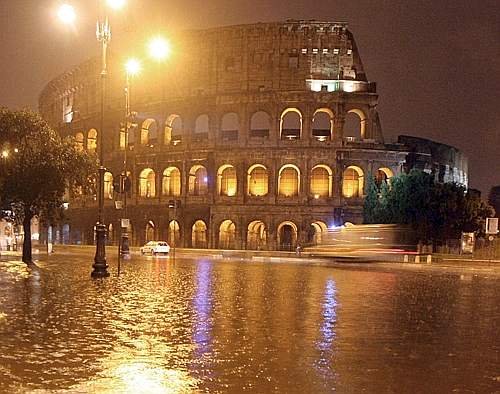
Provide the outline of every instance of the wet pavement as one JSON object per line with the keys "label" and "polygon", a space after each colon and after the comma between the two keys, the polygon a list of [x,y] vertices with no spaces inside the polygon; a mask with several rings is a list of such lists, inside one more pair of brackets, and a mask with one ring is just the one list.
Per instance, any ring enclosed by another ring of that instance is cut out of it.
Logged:
{"label": "wet pavement", "polygon": [[490,271],[404,269],[371,265],[324,265],[278,261],[254,261],[241,259],[200,257],[156,258],[133,256],[132,260],[124,262],[119,277],[114,256],[109,258],[111,277],[101,280],[91,280],[92,250],[86,249],[79,253],[58,253],[48,258],[40,254],[39,269],[30,269],[10,255],[0,258],[0,392],[154,393],[225,392],[328,393],[334,391],[342,393],[500,393],[500,276]]}

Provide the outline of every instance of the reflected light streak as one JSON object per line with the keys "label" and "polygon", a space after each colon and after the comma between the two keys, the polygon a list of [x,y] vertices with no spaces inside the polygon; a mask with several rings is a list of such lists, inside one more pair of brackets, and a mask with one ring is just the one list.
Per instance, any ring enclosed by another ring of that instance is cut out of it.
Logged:
{"label": "reflected light streak", "polygon": [[198,264],[196,283],[197,281],[197,288],[194,300],[194,309],[196,314],[195,318],[193,334],[193,340],[196,346],[195,354],[198,358],[202,358],[206,354],[210,352],[211,348],[211,339],[212,323],[211,319],[212,305],[211,285],[212,276],[211,272],[212,264],[209,260],[203,260]]}
{"label": "reflected light streak", "polygon": [[337,292],[335,283],[333,279],[329,279],[326,283],[325,293],[323,307],[323,321],[320,330],[322,337],[321,341],[318,344],[318,348],[323,351],[329,350],[334,341],[336,336],[335,327],[337,319],[337,301],[336,296]]}

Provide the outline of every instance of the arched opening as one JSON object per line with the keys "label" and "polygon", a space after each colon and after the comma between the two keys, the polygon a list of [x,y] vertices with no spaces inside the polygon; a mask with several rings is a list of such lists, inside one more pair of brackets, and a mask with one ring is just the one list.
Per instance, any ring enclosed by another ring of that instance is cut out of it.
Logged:
{"label": "arched opening", "polygon": [[180,196],[181,192],[181,173],[177,167],[169,167],[164,170],[163,174],[162,185],[162,194],[168,196]]}
{"label": "arched opening", "polygon": [[268,172],[265,166],[260,164],[255,164],[250,167],[248,171],[247,177],[248,191],[248,195],[253,196],[264,196],[268,194]]}
{"label": "arched opening", "polygon": [[234,222],[230,220],[226,220],[221,223],[219,230],[219,249],[236,249],[236,231]]}
{"label": "arched opening", "polygon": [[247,236],[247,244],[245,248],[255,250],[267,250],[267,230],[265,224],[261,221],[257,220],[252,222],[248,225]]}
{"label": "arched opening", "polygon": [[155,226],[154,222],[150,220],[146,225],[145,234],[145,241],[147,244],[147,242],[155,240]]}
{"label": "arched opening", "polygon": [[95,152],[97,148],[97,130],[95,129],[90,129],[87,136],[87,150],[93,152]]}
{"label": "arched opening", "polygon": [[209,118],[207,114],[202,114],[197,117],[195,121],[194,136],[196,140],[205,140],[209,138]]}
{"label": "arched opening", "polygon": [[300,182],[300,170],[295,165],[289,164],[280,168],[278,179],[278,192],[279,196],[286,197],[293,197],[298,196],[299,192]]}
{"label": "arched opening", "polygon": [[313,116],[312,127],[312,136],[314,140],[321,141],[327,141],[332,139],[333,127],[333,112],[325,107],[320,109],[316,110]]}
{"label": "arched opening", "polygon": [[208,180],[207,171],[205,167],[201,165],[194,165],[191,169],[189,173],[189,187],[188,192],[190,195],[197,196],[204,195],[208,193]]}
{"label": "arched opening", "polygon": [[166,145],[170,144],[175,145],[179,144],[182,140],[183,130],[183,124],[182,119],[178,114],[173,114],[168,117],[165,125],[164,144]]}
{"label": "arched opening", "polygon": [[151,168],[147,168],[142,170],[140,174],[139,181],[139,196],[141,197],[152,198],[156,196],[155,177],[155,172]]}
{"label": "arched opening", "polygon": [[239,126],[239,122],[238,115],[232,111],[231,113],[227,113],[223,115],[221,123],[221,136],[223,140],[238,140]]}
{"label": "arched opening", "polygon": [[250,123],[250,138],[268,138],[270,129],[270,118],[269,114],[263,111],[258,111],[252,115]]}
{"label": "arched opening", "polygon": [[83,150],[84,146],[84,136],[82,132],[78,132],[75,136],[75,144],[76,148],[80,151]]}
{"label": "arched opening", "polygon": [[319,245],[322,243],[323,237],[327,234],[328,230],[327,226],[324,222],[320,221],[316,221],[311,224],[310,230],[308,233],[308,243],[311,245]]}
{"label": "arched opening", "polygon": [[333,175],[332,171],[329,166],[323,165],[317,165],[312,169],[311,176],[311,190],[310,190],[312,197],[316,199],[321,198],[332,197],[333,181]]}
{"label": "arched opening", "polygon": [[138,125],[134,123],[129,125],[129,129],[127,134],[125,136],[124,134],[125,145],[128,146],[129,150],[133,150],[135,146],[136,138],[137,133],[138,135]]}
{"label": "arched opening", "polygon": [[388,184],[390,183],[390,180],[394,175],[393,171],[389,168],[379,168],[377,171],[376,177],[375,177],[377,185],[380,187],[380,185],[384,182]]}
{"label": "arched opening", "polygon": [[141,145],[145,145],[154,146],[155,143],[156,145],[157,139],[157,124],[155,120],[153,119],[146,119],[142,124],[141,130],[140,141]]}
{"label": "arched opening", "polygon": [[363,195],[364,181],[364,175],[363,171],[360,167],[354,166],[350,166],[344,171],[343,175],[342,192],[344,197],[348,198],[355,197],[360,197]]}
{"label": "arched opening", "polygon": [[168,242],[170,246],[180,247],[181,245],[180,227],[178,222],[175,220],[171,220],[173,221],[170,221],[168,226],[167,241]]}
{"label": "arched opening", "polygon": [[278,227],[278,244],[279,250],[291,251],[296,249],[297,244],[297,236],[298,230],[296,225],[293,222],[287,221],[282,223]]}
{"label": "arched opening", "polygon": [[288,108],[282,112],[280,119],[280,140],[296,140],[301,138],[302,130],[302,114],[298,109],[294,108]]}
{"label": "arched opening", "polygon": [[237,178],[236,169],[231,165],[226,164],[222,166],[218,169],[217,175],[218,183],[218,194],[224,196],[235,196],[237,192]]}
{"label": "arched opening", "polygon": [[207,240],[207,227],[204,221],[200,220],[198,220],[193,224],[192,229],[192,247],[195,248],[207,248],[208,245]]}
{"label": "arched opening", "polygon": [[366,138],[366,124],[367,120],[366,116],[362,110],[356,109],[352,109],[347,112],[343,129],[343,136],[352,139],[362,139]]}
{"label": "arched opening", "polygon": [[109,172],[105,172],[104,177],[104,198],[112,200],[113,198],[113,175]]}

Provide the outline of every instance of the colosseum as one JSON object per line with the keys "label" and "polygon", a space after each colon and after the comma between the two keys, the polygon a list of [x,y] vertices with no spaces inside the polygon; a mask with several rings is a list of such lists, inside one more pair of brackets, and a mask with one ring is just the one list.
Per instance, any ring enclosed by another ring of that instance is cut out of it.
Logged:
{"label": "colosseum", "polygon": [[[436,174],[436,178],[467,184],[467,161],[457,149],[419,138],[403,137],[396,143],[385,143],[377,110],[378,96],[375,83],[369,81],[353,36],[345,23],[306,21],[288,21],[277,23],[260,23],[185,32],[179,35],[176,55],[167,63],[153,66],[132,81],[130,99],[133,118],[125,116],[124,74],[122,58],[111,56],[105,104],[104,128],[100,131],[100,62],[94,59],[77,66],[51,81],[40,95],[39,108],[43,117],[63,135],[72,135],[83,150],[96,151],[100,132],[106,170],[104,182],[105,207],[104,220],[108,229],[108,243],[117,243],[120,237],[120,219],[126,215],[130,220],[129,231],[131,245],[140,245],[151,239],[165,239],[179,247],[200,248],[283,250],[318,243],[329,227],[347,222],[362,223],[363,197],[368,175],[384,180],[416,166]],[[97,207],[96,196],[69,196],[66,220],[52,232],[57,243],[93,244]],[[127,174],[128,194],[114,191],[121,174]]]}

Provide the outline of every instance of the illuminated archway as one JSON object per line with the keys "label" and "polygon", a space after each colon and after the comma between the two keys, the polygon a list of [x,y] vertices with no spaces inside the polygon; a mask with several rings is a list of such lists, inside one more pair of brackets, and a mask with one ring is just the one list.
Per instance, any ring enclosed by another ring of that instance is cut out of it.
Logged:
{"label": "illuminated archway", "polygon": [[291,197],[298,196],[300,188],[300,171],[298,167],[292,164],[288,164],[281,167],[279,171],[278,180],[278,192],[279,196],[287,197]]}
{"label": "illuminated archway", "polygon": [[139,196],[141,197],[152,198],[156,196],[155,178],[156,176],[154,171],[150,168],[145,168],[147,169],[142,170],[140,174],[139,181]]}
{"label": "illuminated archway", "polygon": [[145,235],[145,241],[147,242],[155,240],[155,225],[153,221],[151,220],[146,224]]}
{"label": "illuminated archway", "polygon": [[77,149],[81,151],[84,147],[84,136],[82,132],[77,132],[75,135],[75,144]]}
{"label": "illuminated archway", "polygon": [[113,175],[109,172],[105,172],[104,177],[104,198],[107,199],[113,199]]}
{"label": "illuminated archway", "polygon": [[267,238],[268,238],[266,226],[262,221],[257,220],[252,222],[248,225],[247,234],[247,249],[258,250],[267,250]]}
{"label": "illuminated archway", "polygon": [[302,134],[302,115],[300,111],[296,108],[286,108],[282,113],[280,117],[280,140],[293,140],[300,139]]}
{"label": "illuminated archway", "polygon": [[268,173],[267,169],[264,165],[258,164],[253,164],[248,170],[247,175],[248,195],[253,196],[264,196],[268,194]]}
{"label": "illuminated archway", "polygon": [[236,232],[235,223],[230,220],[226,220],[221,223],[219,230],[219,245],[218,243],[220,249],[236,249]]}
{"label": "illuminated archway", "polygon": [[363,197],[364,179],[364,174],[363,170],[359,167],[355,166],[350,166],[343,172],[342,190],[343,196],[347,198],[356,197]]}
{"label": "illuminated archway", "polygon": [[377,170],[376,179],[376,184],[380,186],[383,182],[390,183],[390,180],[394,175],[393,171],[389,168],[383,167],[385,168],[380,168]]}
{"label": "illuminated archway", "polygon": [[237,175],[236,170],[233,165],[225,164],[218,169],[217,174],[217,180],[218,194],[225,196],[235,196],[237,192]]}
{"label": "illuminated archway", "polygon": [[180,170],[176,167],[171,166],[165,169],[163,173],[162,186],[162,194],[168,196],[181,196],[181,175]]}
{"label": "illuminated archway", "polygon": [[257,138],[268,138],[270,130],[270,117],[268,113],[263,111],[258,111],[251,116],[250,125],[250,137]]}
{"label": "illuminated archway", "polygon": [[284,250],[291,251],[296,249],[297,243],[297,239],[298,229],[295,223],[290,221],[286,221],[281,223],[278,227],[277,231],[278,237],[278,244],[279,250]]}
{"label": "illuminated archway", "polygon": [[181,245],[181,241],[180,228],[179,223],[175,220],[171,220],[168,225],[167,240],[170,246],[180,247]]}
{"label": "illuminated archway", "polygon": [[157,140],[157,124],[155,120],[153,119],[147,119],[142,123],[140,137],[140,141],[141,145],[153,145]]}
{"label": "illuminated archway", "polygon": [[349,137],[359,139],[366,139],[366,128],[367,118],[365,114],[362,110],[358,109],[350,109],[346,114],[343,132],[343,137]]}
{"label": "illuminated archway", "polygon": [[87,150],[93,152],[95,152],[97,148],[97,139],[98,133],[96,129],[91,129],[88,131],[87,138]]}
{"label": "illuminated archway", "polygon": [[312,223],[311,222],[311,227],[308,238],[309,243],[313,245],[319,245],[322,243],[323,237],[327,234],[328,230],[327,226],[324,222],[320,221],[316,221]]}
{"label": "illuminated archway", "polygon": [[320,141],[326,141],[332,139],[333,127],[333,122],[334,114],[330,109],[326,108],[320,108],[315,111],[313,116],[312,125],[312,136],[315,140]]}
{"label": "illuminated archway", "polygon": [[311,195],[315,198],[323,198],[332,196],[333,184],[333,173],[330,167],[325,165],[316,165],[311,172],[311,182],[310,191]]}
{"label": "illuminated archway", "polygon": [[204,221],[200,220],[198,220],[193,224],[192,229],[192,247],[195,248],[207,248],[208,244],[207,239],[207,227]]}
{"label": "illuminated archway", "polygon": [[195,165],[190,169],[189,176],[189,186],[188,193],[195,196],[204,195],[208,194],[208,180],[207,171],[205,167],[201,165]]}
{"label": "illuminated archway", "polygon": [[175,114],[171,114],[167,119],[165,124],[164,143],[166,145],[171,144],[176,145],[182,141],[183,129],[183,124],[182,119],[179,115]]}

